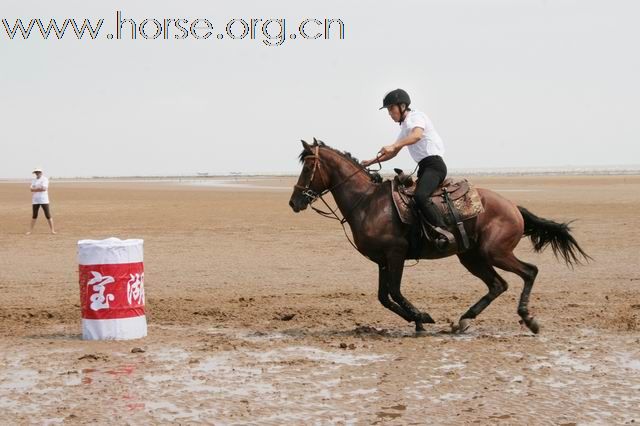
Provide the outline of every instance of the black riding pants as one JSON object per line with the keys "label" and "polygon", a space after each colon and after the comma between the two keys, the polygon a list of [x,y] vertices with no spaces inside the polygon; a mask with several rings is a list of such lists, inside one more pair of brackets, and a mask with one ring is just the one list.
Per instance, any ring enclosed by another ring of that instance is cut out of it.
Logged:
{"label": "black riding pants", "polygon": [[421,211],[426,215],[428,220],[433,223],[438,221],[433,217],[434,209],[430,208],[430,196],[433,191],[438,188],[447,176],[447,168],[441,156],[434,155],[426,157],[418,163],[418,179],[414,197]]}

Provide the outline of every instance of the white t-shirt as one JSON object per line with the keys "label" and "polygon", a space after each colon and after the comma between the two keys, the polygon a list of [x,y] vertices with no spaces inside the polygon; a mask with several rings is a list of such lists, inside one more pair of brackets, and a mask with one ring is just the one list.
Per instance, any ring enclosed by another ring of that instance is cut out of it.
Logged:
{"label": "white t-shirt", "polygon": [[31,189],[45,189],[45,192],[32,192],[32,204],[49,204],[48,188],[49,184],[48,178],[42,175],[39,179],[33,178],[31,184]]}
{"label": "white t-shirt", "polygon": [[442,140],[436,131],[431,121],[425,113],[411,109],[400,126],[401,130],[397,140],[402,139],[409,135],[416,126],[424,129],[422,137],[419,141],[407,147],[411,156],[416,162],[420,162],[424,158],[428,156],[435,155],[444,156],[444,145]]}

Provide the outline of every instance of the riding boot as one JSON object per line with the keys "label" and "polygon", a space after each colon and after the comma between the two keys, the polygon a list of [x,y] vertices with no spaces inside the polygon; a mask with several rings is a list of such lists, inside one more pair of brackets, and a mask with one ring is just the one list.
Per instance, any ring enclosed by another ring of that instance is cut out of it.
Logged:
{"label": "riding boot", "polygon": [[[429,199],[424,205],[420,205],[420,210],[422,214],[423,224],[423,231],[427,237],[429,239],[433,242],[437,249],[445,252],[450,244],[455,244],[455,236],[446,230],[446,225],[443,217],[436,205]],[[428,232],[428,227],[433,232]]]}

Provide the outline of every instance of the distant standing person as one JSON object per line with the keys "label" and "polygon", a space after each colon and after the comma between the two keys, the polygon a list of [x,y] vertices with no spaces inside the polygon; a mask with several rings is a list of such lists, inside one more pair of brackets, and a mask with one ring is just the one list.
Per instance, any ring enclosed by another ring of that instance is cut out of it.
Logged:
{"label": "distant standing person", "polygon": [[32,219],[29,232],[25,235],[30,235],[33,231],[38,215],[39,209],[42,208],[49,225],[52,234],[56,234],[52,217],[51,217],[48,193],[49,179],[43,175],[42,169],[36,168],[32,172],[36,177],[31,181],[32,203]]}

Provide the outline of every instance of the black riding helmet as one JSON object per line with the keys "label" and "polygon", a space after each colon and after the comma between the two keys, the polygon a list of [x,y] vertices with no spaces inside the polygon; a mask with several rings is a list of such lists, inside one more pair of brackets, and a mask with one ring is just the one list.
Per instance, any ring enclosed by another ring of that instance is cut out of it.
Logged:
{"label": "black riding helmet", "polygon": [[[392,105],[398,105],[400,109],[402,115],[404,115],[405,110],[411,110],[408,108],[411,102],[410,95],[404,90],[399,88],[389,92],[384,96],[383,101],[383,105],[380,110],[384,109]],[[406,109],[401,109],[401,104],[406,104]],[[402,118],[399,124],[404,120]]]}
{"label": "black riding helmet", "polygon": [[383,109],[395,104],[399,105],[403,103],[409,106],[411,102],[409,94],[405,90],[401,89],[396,89],[389,92],[384,96],[383,101],[383,106],[379,109]]}

